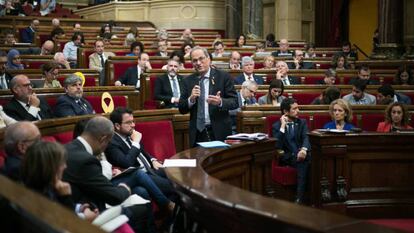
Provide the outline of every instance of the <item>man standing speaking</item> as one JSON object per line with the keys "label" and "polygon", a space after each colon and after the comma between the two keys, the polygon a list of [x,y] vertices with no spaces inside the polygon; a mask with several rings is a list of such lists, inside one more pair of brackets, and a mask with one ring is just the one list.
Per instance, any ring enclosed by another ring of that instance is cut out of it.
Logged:
{"label": "man standing speaking", "polygon": [[183,114],[190,112],[189,140],[192,147],[195,147],[197,142],[219,140],[223,141],[227,136],[231,134],[231,120],[229,115],[229,111],[238,108],[238,99],[231,76],[227,73],[210,67],[211,62],[207,49],[196,46],[192,50],[190,55],[193,66],[196,72],[184,79],[183,88],[180,99],[179,106],[179,111]]}

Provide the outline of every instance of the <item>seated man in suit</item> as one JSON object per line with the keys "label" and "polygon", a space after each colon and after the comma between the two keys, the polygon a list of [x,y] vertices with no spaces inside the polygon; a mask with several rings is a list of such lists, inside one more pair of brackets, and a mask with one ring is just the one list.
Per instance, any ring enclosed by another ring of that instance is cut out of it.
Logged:
{"label": "seated man in suit", "polygon": [[[99,210],[102,211],[105,209],[105,204],[114,205],[119,205],[130,196],[131,192],[130,187],[137,185],[130,180],[122,182],[115,186],[103,175],[101,163],[95,156],[104,152],[114,133],[113,123],[104,117],[99,116],[93,118],[88,121],[82,134],[70,143],[66,145],[66,149],[69,155],[67,159],[67,167],[63,174],[63,181],[70,182],[72,189],[72,195],[73,201],[77,203],[81,202],[92,203],[96,204]],[[149,205],[135,205],[122,210],[129,218],[129,224],[138,232],[148,232],[144,229],[148,227],[147,218],[151,214]]]}
{"label": "seated man in suit", "polygon": [[290,69],[312,69],[314,68],[314,64],[311,62],[305,62],[303,61],[304,55],[303,51],[297,49],[296,51],[295,49],[293,60],[294,58],[293,63],[291,62],[289,62],[289,65],[288,65]]}
{"label": "seated man in suit", "polygon": [[377,104],[388,105],[392,103],[396,103],[396,102],[405,104],[410,105],[411,105],[411,101],[410,97],[400,93],[396,93],[393,88],[392,85],[388,84],[384,84],[378,88],[377,100]]}
{"label": "seated man in suit", "polygon": [[348,59],[350,58],[354,58],[352,59],[358,60],[358,56],[357,52],[351,49],[351,43],[348,41],[346,41],[342,43],[342,51],[341,51]]}
{"label": "seated man in suit", "polygon": [[375,96],[371,95],[372,94],[365,93],[366,85],[366,81],[359,79],[359,80],[354,81],[352,89],[352,93],[348,94],[343,97],[344,100],[348,101],[349,104],[354,105],[374,105],[376,104],[376,100]]}
{"label": "seated man in suit", "polygon": [[66,78],[64,82],[64,86],[66,94],[61,96],[57,100],[55,110],[56,116],[61,117],[82,115],[93,114],[95,113],[91,105],[87,100],[83,98],[83,90],[82,81],[80,77],[75,74],[71,74]]}
{"label": "seated man in suit", "polygon": [[104,45],[104,41],[100,39],[99,39],[95,41],[94,46],[95,52],[89,56],[89,68],[92,69],[96,70],[100,72],[99,79],[99,85],[102,86],[105,84],[105,79],[104,81],[105,75],[105,63],[109,56],[115,56],[115,54],[111,52],[104,52],[105,47]]}
{"label": "seated man in suit", "polygon": [[169,57],[169,54],[167,50],[168,48],[167,42],[162,40],[158,42],[158,52],[154,55],[156,56],[165,57]]}
{"label": "seated man in suit", "polygon": [[352,85],[358,80],[364,80],[366,83],[366,85],[378,85],[381,83],[377,80],[371,79],[371,72],[369,68],[370,67],[365,66],[361,66],[358,70],[358,77],[356,77],[352,78],[349,82],[350,85]]}
{"label": "seated man in suit", "polygon": [[309,142],[307,124],[305,120],[298,118],[299,108],[296,100],[291,98],[286,98],[281,102],[280,108],[282,115],[279,121],[273,124],[272,128],[273,132],[273,136],[277,139],[276,144],[276,148],[283,151],[279,162],[282,166],[286,165],[298,168],[297,169],[297,182],[296,203],[303,203],[304,194],[306,189],[306,182],[308,178],[308,170],[311,157],[310,152],[311,146]]}
{"label": "seated man in suit", "polygon": [[287,63],[283,61],[278,61],[276,64],[276,79],[278,79],[282,81],[285,86],[290,85],[294,85],[301,84],[300,80],[296,77],[288,75],[289,68],[288,67]]}
{"label": "seated man in suit", "polygon": [[12,77],[6,70],[7,56],[4,52],[0,52],[0,89],[5,90],[9,89],[9,84]]}
{"label": "seated man in suit", "polygon": [[141,74],[148,70],[152,69],[151,65],[149,61],[150,61],[149,55],[146,53],[141,53],[138,57],[138,62],[137,66],[129,67],[121,77],[115,82],[115,86],[123,86],[127,85],[134,86],[138,89],[140,88],[140,78]]}
{"label": "seated man in suit", "polygon": [[241,62],[240,64],[241,58],[241,54],[237,51],[232,51],[231,54],[229,62],[229,68],[232,70],[239,70],[241,67]]}
{"label": "seated man in suit", "polygon": [[16,75],[10,82],[10,87],[13,97],[4,107],[4,112],[11,117],[18,121],[35,121],[45,119],[53,118],[54,115],[50,107],[47,103],[43,98],[38,98],[34,92],[32,86],[32,84],[29,79],[26,75],[20,74],[22,75]]}
{"label": "seated man in suit", "polygon": [[180,90],[182,90],[182,84],[183,76],[176,74],[178,73],[180,64],[173,59],[169,59],[167,66],[167,73],[157,78],[155,82],[154,95],[156,100],[162,101],[166,108],[178,107],[179,100],[180,96]]}
{"label": "seated man in suit", "polygon": [[245,55],[242,59],[242,66],[243,74],[240,75],[235,78],[235,84],[237,85],[241,85],[244,81],[251,80],[249,81],[254,81],[259,85],[263,85],[264,83],[264,81],[262,77],[258,76],[253,74],[254,70],[255,63],[252,57],[246,56]]}
{"label": "seated man in suit", "polygon": [[293,56],[293,52],[289,50],[289,43],[287,39],[281,39],[279,42],[279,50],[271,53],[273,54],[270,54],[275,57],[291,57]]}
{"label": "seated man in suit", "polygon": [[240,91],[238,93],[237,91],[238,99],[238,108],[233,110],[230,110],[229,113],[231,117],[232,121],[232,129],[233,133],[236,133],[236,128],[237,112],[241,111],[241,107],[244,106],[249,105],[253,105],[257,104],[257,102],[255,96],[256,92],[258,88],[258,84],[255,81],[247,80],[242,83],[242,87]]}
{"label": "seated man in suit", "polygon": [[322,80],[318,80],[317,84],[326,85],[331,86],[329,85],[334,85],[336,81],[337,75],[335,70],[331,68],[329,69],[327,69],[324,74],[324,79]]}
{"label": "seated man in suit", "polygon": [[16,181],[20,181],[20,168],[22,161],[27,149],[35,142],[40,139],[41,135],[39,130],[36,125],[31,122],[24,121],[13,124],[6,128],[4,136],[4,148],[7,155],[4,166],[2,170],[3,174]]}
{"label": "seated man in suit", "polygon": [[224,45],[222,41],[218,41],[213,44],[214,50],[215,51],[211,54],[213,58],[223,57],[224,51]]}
{"label": "seated man in suit", "polygon": [[[165,196],[171,200],[175,199],[175,191],[171,183],[167,177],[161,163],[144,150],[143,146],[140,142],[142,135],[135,130],[135,125],[131,109],[120,107],[114,110],[110,115],[110,120],[112,121],[115,131],[115,133],[108,146],[105,152],[108,161],[114,166],[122,169],[126,169],[130,167],[135,167],[147,174]],[[173,206],[175,204],[167,202],[165,205]]]}
{"label": "seated man in suit", "polygon": [[26,28],[22,31],[20,37],[21,35],[21,42],[24,43],[34,43],[34,33],[36,32],[38,25],[39,27],[40,21],[36,18],[32,20],[30,26]]}

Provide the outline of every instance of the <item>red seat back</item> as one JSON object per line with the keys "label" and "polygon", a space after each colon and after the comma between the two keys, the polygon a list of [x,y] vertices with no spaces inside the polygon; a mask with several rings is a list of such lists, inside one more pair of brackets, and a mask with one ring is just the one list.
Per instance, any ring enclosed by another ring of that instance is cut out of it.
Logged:
{"label": "red seat back", "polygon": [[154,121],[152,122],[142,122],[136,123],[135,128],[138,131],[142,133],[142,142],[144,146],[146,151],[159,160],[162,161],[165,159],[169,158],[176,154],[176,150],[174,138],[174,134],[173,127],[171,121]]}
{"label": "red seat back", "polygon": [[56,140],[62,144],[66,144],[72,141],[73,139],[73,131],[65,131],[67,132],[63,132],[57,133],[53,135],[52,135]]}
{"label": "red seat back", "polygon": [[272,126],[277,120],[278,122],[281,116],[281,114],[277,114],[279,115],[271,115],[266,117],[265,120],[265,125],[266,133],[270,136],[268,137],[273,137],[272,130]]}
{"label": "red seat back", "polygon": [[365,131],[376,131],[379,122],[385,121],[384,120],[384,114],[362,114],[361,116],[361,120],[362,126],[361,128]]}
{"label": "red seat back", "polygon": [[51,142],[56,142],[57,141],[55,137],[51,136],[42,136],[42,140],[44,141]]}
{"label": "red seat back", "polygon": [[296,99],[298,104],[301,105],[306,105],[311,104],[313,100],[319,96],[320,96],[320,93],[292,93],[292,98]]}
{"label": "red seat back", "polygon": [[324,76],[307,76],[305,79],[304,84],[318,84],[318,82],[324,79]]}
{"label": "red seat back", "polygon": [[45,63],[49,63],[49,61],[24,61],[25,67],[28,69],[40,69],[42,65],[47,64]]}
{"label": "red seat back", "polygon": [[328,114],[318,115],[314,115],[313,118],[313,129],[319,129],[323,128],[323,126],[327,123],[331,121],[331,117],[328,112]]}
{"label": "red seat back", "polygon": [[126,70],[130,67],[136,66],[136,62],[134,59],[134,61],[116,62],[113,63],[113,69],[114,77],[114,81],[116,81],[124,74]]}

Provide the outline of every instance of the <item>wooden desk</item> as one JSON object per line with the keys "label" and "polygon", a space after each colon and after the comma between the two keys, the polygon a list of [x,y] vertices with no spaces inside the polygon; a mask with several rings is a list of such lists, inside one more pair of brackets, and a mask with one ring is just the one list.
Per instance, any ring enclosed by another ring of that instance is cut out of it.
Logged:
{"label": "wooden desk", "polygon": [[312,148],[311,203],[318,207],[336,210],[350,216],[361,218],[414,218],[414,177],[413,173],[414,167],[414,134],[404,134],[394,133],[390,134],[370,133],[339,135],[310,133],[310,140]]}
{"label": "wooden desk", "polygon": [[261,195],[264,185],[269,181],[270,162],[275,152],[274,148],[275,140],[269,140],[263,142],[255,143],[251,142],[235,145],[228,149],[213,149],[195,148],[178,153],[174,158],[197,159],[197,166],[193,168],[166,168],[167,174],[180,194],[183,206],[191,217],[195,218],[198,223],[208,232],[255,232],[269,232],[273,231],[284,232],[397,232],[394,230],[366,223],[360,220],[313,208],[298,205],[281,200],[269,198]]}

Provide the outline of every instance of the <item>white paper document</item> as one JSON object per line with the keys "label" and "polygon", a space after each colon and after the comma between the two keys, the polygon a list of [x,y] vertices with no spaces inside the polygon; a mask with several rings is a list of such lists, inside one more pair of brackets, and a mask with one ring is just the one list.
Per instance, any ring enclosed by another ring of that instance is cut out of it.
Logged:
{"label": "white paper document", "polygon": [[196,167],[196,160],[194,159],[165,159],[163,165],[165,167]]}

